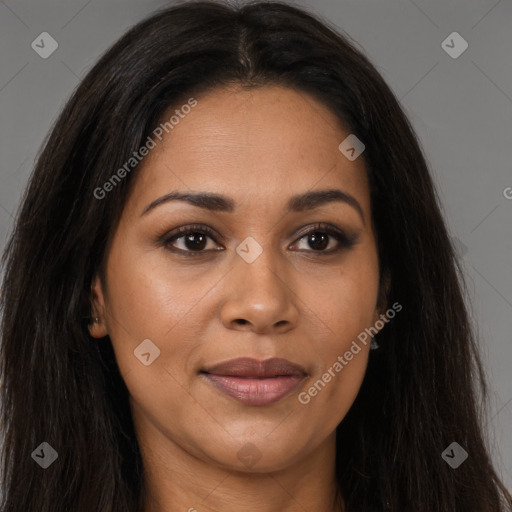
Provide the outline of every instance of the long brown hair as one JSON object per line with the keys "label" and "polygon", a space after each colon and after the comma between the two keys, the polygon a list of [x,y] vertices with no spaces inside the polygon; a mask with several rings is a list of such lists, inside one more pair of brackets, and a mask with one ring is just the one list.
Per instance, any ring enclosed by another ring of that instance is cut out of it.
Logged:
{"label": "long brown hair", "polygon": [[[128,404],[128,393],[109,342],[98,344],[86,329],[91,315],[90,289],[93,276],[104,271],[105,255],[137,168],[116,185],[107,198],[99,201],[94,192],[143,144],[164,111],[186,95],[191,96],[223,84],[236,83],[248,88],[278,83],[312,95],[326,105],[366,146],[364,157],[370,185],[373,224],[377,233],[381,273],[391,276],[388,303],[400,302],[404,309],[376,338],[381,348],[372,353],[363,385],[350,411],[337,428],[336,473],[347,512],[403,511],[426,512],[511,512],[512,499],[493,470],[482,429],[486,383],[464,297],[464,281],[440,209],[438,199],[419,143],[395,96],[363,53],[334,27],[303,10],[278,2],[247,3],[239,7],[218,2],[202,1],[172,6],[139,23],[121,38],[88,73],[65,106],[37,160],[3,258],[1,365],[1,427],[3,431],[1,512],[136,512],[141,507],[144,471]],[[44,471],[30,455],[45,441],[58,453],[58,459]],[[440,454],[455,440],[470,456],[455,470]]]}

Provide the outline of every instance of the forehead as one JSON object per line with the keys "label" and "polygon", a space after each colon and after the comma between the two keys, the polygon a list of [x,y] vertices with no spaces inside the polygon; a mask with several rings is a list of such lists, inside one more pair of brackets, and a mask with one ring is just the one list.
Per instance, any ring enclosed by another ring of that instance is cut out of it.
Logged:
{"label": "forehead", "polygon": [[262,207],[278,206],[291,196],[308,190],[332,188],[340,188],[357,197],[363,208],[369,208],[369,194],[363,158],[349,161],[337,148],[350,133],[327,107],[306,93],[279,86],[266,86],[249,90],[236,87],[216,89],[196,98],[197,104],[185,114],[177,104],[162,116],[162,123],[174,116],[173,124],[168,133],[164,131],[161,141],[154,137],[156,145],[142,161],[127,207],[139,210],[160,195],[176,190],[206,191],[224,194],[234,198],[237,204],[255,203]]}

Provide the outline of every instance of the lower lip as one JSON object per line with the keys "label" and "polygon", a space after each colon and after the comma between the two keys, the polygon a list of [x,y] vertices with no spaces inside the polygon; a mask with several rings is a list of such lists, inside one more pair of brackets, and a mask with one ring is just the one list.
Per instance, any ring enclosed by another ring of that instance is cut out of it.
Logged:
{"label": "lower lip", "polygon": [[247,405],[267,405],[278,401],[287,395],[298,386],[304,377],[295,375],[291,376],[283,376],[263,378],[247,378],[218,375],[203,373],[207,380],[223,393]]}

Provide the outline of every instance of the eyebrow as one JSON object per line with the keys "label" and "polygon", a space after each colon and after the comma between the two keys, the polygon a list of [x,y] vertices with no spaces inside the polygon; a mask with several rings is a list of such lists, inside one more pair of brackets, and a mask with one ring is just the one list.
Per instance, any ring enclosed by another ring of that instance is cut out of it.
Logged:
{"label": "eyebrow", "polygon": [[[182,201],[192,205],[198,207],[212,211],[231,212],[235,211],[235,202],[230,198],[219,194],[196,192],[188,193],[177,191],[173,191],[151,202],[143,211],[141,215],[142,217],[152,210],[163,204],[175,201]],[[354,208],[359,214],[364,224],[365,222],[364,213],[360,204],[355,197],[338,189],[328,189],[324,190],[311,191],[291,197],[287,205],[287,210],[293,212],[301,212],[319,207],[331,202],[342,202],[347,204]]]}

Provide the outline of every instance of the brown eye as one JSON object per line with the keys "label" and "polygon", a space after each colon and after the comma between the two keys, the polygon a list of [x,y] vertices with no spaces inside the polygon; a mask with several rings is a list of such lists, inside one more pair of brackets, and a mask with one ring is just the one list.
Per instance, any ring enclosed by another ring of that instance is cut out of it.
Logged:
{"label": "brown eye", "polygon": [[308,242],[310,246],[315,250],[323,250],[327,248],[329,244],[330,235],[320,232],[313,232],[308,235]]}
{"label": "brown eye", "polygon": [[[311,248],[309,251],[328,254],[336,252],[342,249],[350,249],[356,242],[356,237],[349,237],[340,229],[331,225],[317,225],[308,232],[304,234],[299,238],[298,242],[305,240],[305,243]],[[330,245],[331,247],[333,238],[338,244],[334,243],[334,248],[326,250]]]}
{"label": "brown eye", "polygon": [[191,251],[201,250],[205,249],[207,240],[207,235],[199,232],[192,232],[181,236],[174,239],[174,241],[178,240],[183,238],[183,244],[187,250],[193,250]]}
{"label": "brown eye", "polygon": [[[168,250],[185,253],[196,253],[198,254],[206,252],[210,250],[215,250],[215,245],[208,248],[208,243],[209,239],[215,242],[213,230],[205,226],[185,226],[177,229],[169,236],[163,236],[162,243]],[[181,247],[177,247],[178,243]]]}

